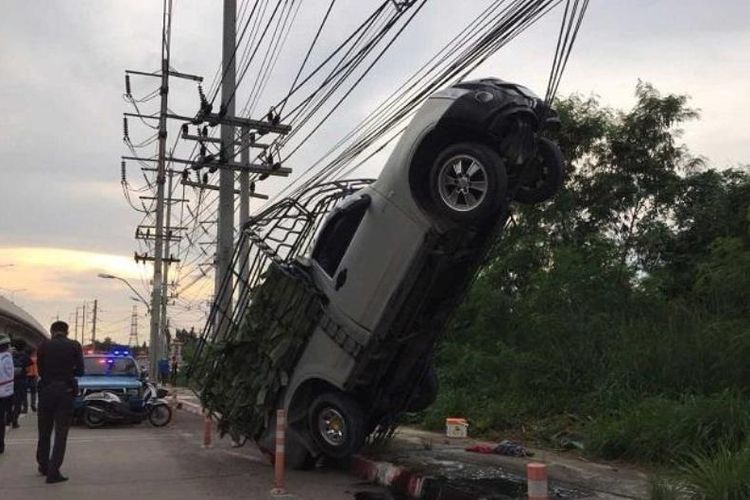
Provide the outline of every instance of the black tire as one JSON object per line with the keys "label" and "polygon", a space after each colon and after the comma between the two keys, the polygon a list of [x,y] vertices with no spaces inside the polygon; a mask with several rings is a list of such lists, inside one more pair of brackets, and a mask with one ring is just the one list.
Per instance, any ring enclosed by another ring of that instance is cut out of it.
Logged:
{"label": "black tire", "polygon": [[365,442],[365,420],[363,412],[359,404],[350,397],[340,392],[327,392],[320,395],[313,400],[308,415],[308,428],[313,441],[323,454],[329,457],[337,459],[349,457],[358,451]]}
{"label": "black tire", "polygon": [[524,165],[523,169],[531,169],[526,175],[524,181],[515,192],[514,199],[520,203],[529,204],[539,203],[549,199],[557,193],[562,186],[564,174],[564,166],[562,154],[557,144],[546,138],[540,138],[537,147],[537,154],[530,165]]}
{"label": "black tire", "polygon": [[103,427],[106,423],[106,419],[102,417],[100,413],[92,410],[88,408],[84,408],[82,415],[82,419],[85,426],[92,429]]}
{"label": "black tire", "polygon": [[506,195],[507,185],[507,176],[504,163],[498,152],[483,144],[472,142],[463,142],[451,145],[442,150],[435,159],[430,170],[428,191],[432,205],[437,215],[457,223],[478,222],[496,213]]}
{"label": "black tire", "polygon": [[150,408],[148,415],[148,419],[151,424],[156,427],[161,427],[165,426],[171,422],[172,414],[171,408],[167,405],[155,405]]}

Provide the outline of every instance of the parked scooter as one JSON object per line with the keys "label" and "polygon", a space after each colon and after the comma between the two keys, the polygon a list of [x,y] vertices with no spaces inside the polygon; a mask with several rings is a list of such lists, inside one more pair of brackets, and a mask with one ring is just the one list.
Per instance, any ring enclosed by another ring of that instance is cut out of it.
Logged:
{"label": "parked scooter", "polygon": [[109,423],[140,423],[147,418],[153,426],[163,427],[171,421],[172,411],[164,398],[167,393],[166,389],[161,389],[151,382],[145,381],[144,386],[143,405],[138,409],[134,410],[129,403],[124,401],[116,394],[110,391],[103,391],[91,393],[84,398],[82,416],[84,424],[90,428],[97,428]]}

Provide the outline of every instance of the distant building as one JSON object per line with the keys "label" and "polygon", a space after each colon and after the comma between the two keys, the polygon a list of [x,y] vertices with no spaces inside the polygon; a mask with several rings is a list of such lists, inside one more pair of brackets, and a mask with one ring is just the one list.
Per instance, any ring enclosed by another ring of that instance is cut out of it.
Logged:
{"label": "distant building", "polygon": [[9,335],[15,339],[19,338],[24,340],[28,343],[35,346],[45,339],[49,338],[49,333],[40,323],[27,312],[17,305],[4,297],[0,296],[0,333],[4,333]]}

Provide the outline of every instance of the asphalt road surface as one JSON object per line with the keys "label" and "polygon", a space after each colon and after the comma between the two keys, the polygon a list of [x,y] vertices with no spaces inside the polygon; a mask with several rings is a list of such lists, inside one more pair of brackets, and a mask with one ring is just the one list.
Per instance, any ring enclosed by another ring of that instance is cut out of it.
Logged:
{"label": "asphalt road surface", "polygon": [[[270,495],[273,479],[273,469],[251,444],[238,448],[231,448],[228,437],[216,441],[212,449],[201,449],[202,418],[178,410],[174,423],[164,428],[156,428],[145,422],[139,425],[111,427],[93,430],[80,426],[71,428],[66,456],[62,471],[70,480],[64,483],[47,485],[38,473],[35,458],[37,421],[33,413],[22,418],[20,428],[11,430],[6,434],[6,451],[0,458],[0,500],[76,500],[207,499],[255,499],[278,498]],[[339,470],[319,469],[315,471],[288,471],[287,489],[291,496],[286,498],[333,500],[353,499],[357,493],[373,498],[390,498],[387,493]]]}

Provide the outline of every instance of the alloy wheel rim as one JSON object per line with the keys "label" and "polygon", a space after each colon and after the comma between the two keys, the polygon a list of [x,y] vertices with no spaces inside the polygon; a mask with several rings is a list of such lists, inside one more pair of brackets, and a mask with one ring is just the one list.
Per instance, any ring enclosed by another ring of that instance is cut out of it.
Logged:
{"label": "alloy wheel rim", "polygon": [[447,160],[440,169],[438,179],[438,189],[442,202],[453,210],[460,212],[466,212],[476,209],[483,201],[487,195],[488,187],[488,176],[485,166],[474,157],[467,155],[456,155]]}
{"label": "alloy wheel rim", "polygon": [[341,446],[344,442],[346,438],[346,424],[343,416],[338,410],[329,407],[320,412],[318,419],[318,425],[319,433],[324,440],[330,445],[335,446]]}

